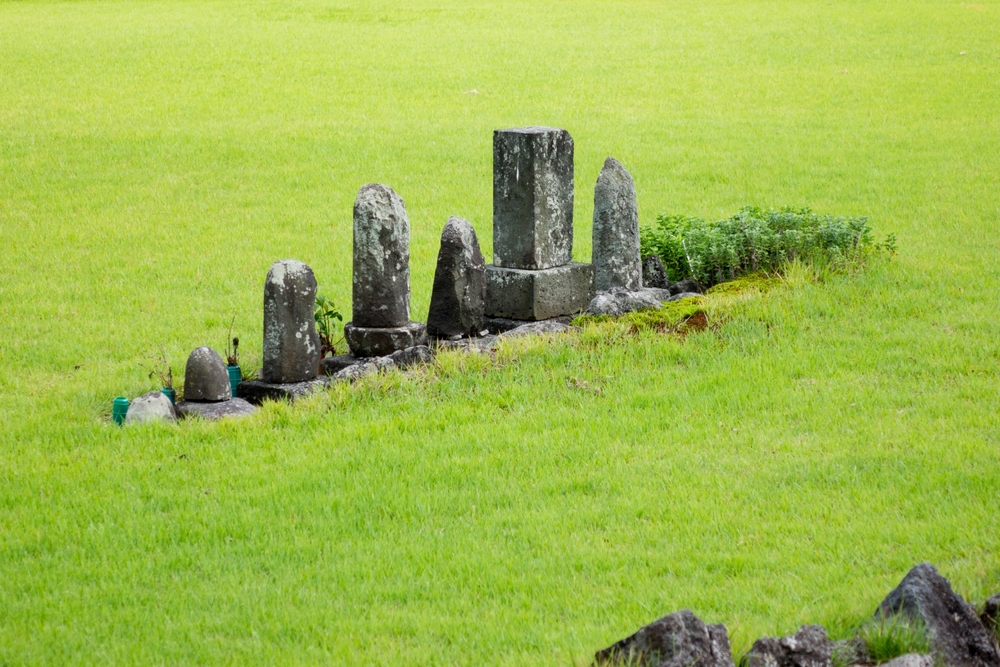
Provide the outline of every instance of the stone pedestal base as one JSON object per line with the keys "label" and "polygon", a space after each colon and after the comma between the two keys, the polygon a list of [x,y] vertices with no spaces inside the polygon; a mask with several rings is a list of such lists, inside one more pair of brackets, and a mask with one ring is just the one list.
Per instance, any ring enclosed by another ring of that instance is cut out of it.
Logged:
{"label": "stone pedestal base", "polygon": [[486,314],[488,318],[500,318],[533,321],[575,314],[586,310],[594,294],[594,270],[591,264],[571,263],[558,267],[540,270],[526,270],[505,268],[492,265],[486,267],[487,296],[486,301]]}
{"label": "stone pedestal base", "polygon": [[360,327],[350,323],[344,324],[344,335],[353,355],[357,357],[373,357],[386,356],[403,349],[425,344],[426,334],[426,326],[422,323],[412,321],[403,326],[384,328]]}
{"label": "stone pedestal base", "polygon": [[244,399],[238,398],[234,398],[224,401],[210,402],[181,401],[175,406],[179,417],[184,418],[195,416],[211,420],[233,417],[242,417],[255,413],[258,409]]}
{"label": "stone pedestal base", "polygon": [[330,378],[326,376],[321,376],[311,380],[295,383],[270,383],[259,380],[243,381],[238,386],[237,392],[239,397],[255,405],[259,405],[265,400],[282,400],[293,401],[297,398],[304,397],[329,385]]}

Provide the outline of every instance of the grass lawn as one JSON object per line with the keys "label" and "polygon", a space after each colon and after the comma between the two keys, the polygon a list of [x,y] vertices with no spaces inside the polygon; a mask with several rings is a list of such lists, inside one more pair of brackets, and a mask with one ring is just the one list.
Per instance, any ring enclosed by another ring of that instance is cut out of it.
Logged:
{"label": "grass lawn", "polygon": [[[1000,386],[1000,3],[699,0],[668,2],[202,2],[0,2],[0,664],[328,664],[572,665],[663,614],[683,608],[729,627],[737,653],[758,636],[817,621],[840,633],[867,615],[915,562],[931,560],[972,600],[999,590]],[[650,333],[624,338],[596,328],[547,344],[518,342],[491,360],[444,354],[435,368],[345,386],[292,407],[272,404],[247,422],[119,429],[107,422],[112,398],[156,388],[140,365],[162,344],[178,376],[189,351],[206,343],[221,351],[234,313],[247,365],[260,363],[262,281],[272,260],[295,257],[313,266],[323,292],[350,310],[351,206],[361,184],[387,182],[404,197],[411,218],[413,317],[425,320],[440,230],[451,214],[470,219],[491,257],[492,129],[526,124],[564,126],[576,139],[576,260],[589,261],[593,185],[606,155],[618,157],[635,176],[644,223],[664,212],[723,218],[745,204],[809,206],[823,213],[869,216],[878,235],[897,234],[899,257],[819,284],[797,278],[767,295],[738,298],[714,328],[679,339]]]}

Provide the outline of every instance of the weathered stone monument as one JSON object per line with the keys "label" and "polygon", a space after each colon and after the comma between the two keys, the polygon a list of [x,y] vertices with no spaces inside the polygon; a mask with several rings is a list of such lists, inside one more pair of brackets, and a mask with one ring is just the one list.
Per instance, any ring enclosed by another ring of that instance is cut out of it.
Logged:
{"label": "weathered stone monument", "polygon": [[257,409],[245,400],[231,395],[231,387],[226,366],[221,356],[212,348],[205,346],[196,349],[190,354],[185,368],[183,401],[179,402],[175,408],[179,417],[199,416],[206,419],[216,419],[243,416],[254,413]]}
{"label": "weathered stone monument", "polygon": [[328,377],[317,377],[320,357],[320,344],[313,313],[318,284],[310,267],[296,260],[281,260],[272,264],[265,280],[263,314],[263,366],[260,380],[241,382],[238,388],[239,395],[252,403],[259,403],[266,399],[290,399],[307,394],[328,383]]}
{"label": "weathered stone monument", "polygon": [[427,335],[442,338],[478,336],[484,328],[484,316],[486,289],[485,276],[485,263],[475,231],[470,223],[458,217],[451,217],[443,229],[434,280],[427,325]]}
{"label": "weathered stone monument", "polygon": [[642,287],[642,263],[640,255],[639,226],[636,191],[632,177],[620,162],[608,156],[596,184],[594,197],[592,262],[594,267],[595,289],[599,292],[617,288],[636,291]]}
{"label": "weathered stone monument", "polygon": [[494,263],[486,267],[486,313],[489,317],[519,320],[541,320],[575,313],[586,308],[593,294],[593,269],[592,265],[572,262],[573,225],[573,139],[565,130],[543,127],[524,127],[494,131]]}
{"label": "weathered stone monument", "polygon": [[358,357],[384,356],[422,343],[425,336],[425,325],[410,321],[409,250],[409,222],[404,203],[397,193],[385,185],[369,184],[360,189],[354,207],[353,254],[353,320],[344,326],[344,334],[352,353]]}

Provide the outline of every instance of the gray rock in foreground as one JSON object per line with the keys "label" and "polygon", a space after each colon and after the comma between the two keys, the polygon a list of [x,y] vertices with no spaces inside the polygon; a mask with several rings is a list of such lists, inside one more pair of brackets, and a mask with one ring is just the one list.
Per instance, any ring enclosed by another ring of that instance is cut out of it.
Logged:
{"label": "gray rock in foreground", "polygon": [[728,636],[725,626],[721,624],[707,625],[687,609],[664,617],[642,628],[631,636],[597,653],[594,660],[597,665],[631,665],[647,667],[734,667]]}
{"label": "gray rock in foreground", "polygon": [[835,645],[828,639],[826,631],[821,625],[805,625],[794,635],[786,637],[764,637],[755,641],[746,657],[745,667],[830,667]]}
{"label": "gray rock in foreground", "polygon": [[664,299],[664,302],[672,302],[677,301],[688,298],[699,297],[704,296],[698,292],[682,292],[673,295],[666,299]]}
{"label": "gray rock in foreground", "polygon": [[239,398],[233,398],[228,400],[215,402],[202,402],[182,401],[177,404],[176,408],[179,418],[197,417],[210,420],[244,417],[256,412],[257,408],[246,400]]}
{"label": "gray rock in foreground", "polygon": [[914,654],[912,653],[899,656],[887,662],[881,664],[880,667],[934,667],[934,660],[932,655],[926,654]]}
{"label": "gray rock in foreground", "polygon": [[354,205],[353,238],[353,322],[356,327],[377,328],[388,328],[406,325],[410,317],[409,253],[410,227],[403,200],[392,188],[379,184],[367,184],[360,189]]}
{"label": "gray rock in foreground", "polygon": [[274,263],[268,272],[264,287],[263,358],[262,381],[269,383],[293,383],[311,380],[317,376],[320,354],[320,341],[315,327],[314,312],[317,284],[312,270],[304,263],[294,260],[282,260]]}
{"label": "gray rock in foreground", "polygon": [[571,263],[573,238],[574,170],[574,142],[566,130],[546,127],[522,127],[494,131],[493,202],[493,240],[494,264],[498,267],[532,270],[553,268]]}
{"label": "gray rock in foreground", "polygon": [[434,358],[434,353],[427,345],[417,345],[395,352],[388,357],[396,367],[404,369],[420,365],[424,365],[432,362]]}
{"label": "gray rock in foreground", "polygon": [[184,382],[184,397],[186,401],[226,401],[232,398],[227,368],[220,355],[212,348],[205,346],[192,350],[186,364]]}
{"label": "gray rock in foreground", "polygon": [[427,334],[436,337],[467,336],[477,335],[483,328],[486,292],[485,273],[485,263],[475,231],[470,223],[458,217],[451,217],[443,229],[433,285],[427,324]]}
{"label": "gray rock in foreground", "polygon": [[565,333],[569,331],[577,330],[578,329],[562,322],[551,320],[546,321],[526,323],[516,328],[499,335],[499,337],[512,337],[534,335],[544,335]]}
{"label": "gray rock in foreground", "polygon": [[604,291],[616,288],[636,290],[642,287],[642,264],[640,254],[639,227],[636,191],[632,177],[622,164],[613,157],[607,157],[597,181],[594,197],[592,259],[595,275],[594,283],[596,291]]}
{"label": "gray rock in foreground", "polygon": [[156,421],[163,421],[174,422],[177,418],[176,411],[169,398],[159,391],[152,391],[135,399],[130,403],[125,420],[125,424],[146,423]]}
{"label": "gray rock in foreground", "polygon": [[662,300],[658,298],[658,294],[642,290],[631,291],[619,288],[598,293],[590,303],[587,312],[591,315],[605,315],[618,316],[631,312],[661,308]]}
{"label": "gray rock in foreground", "polygon": [[[485,320],[485,326],[488,334],[497,335],[510,331],[533,321],[507,318],[493,317],[487,317]],[[551,318],[545,321],[553,321],[565,324],[571,324],[575,316],[570,315]]]}
{"label": "gray rock in foreground", "polygon": [[934,566],[929,563],[921,563],[910,570],[897,587],[881,603],[875,615],[877,619],[901,616],[923,623],[927,630],[931,653],[951,667],[1000,667],[1000,653],[994,639],[969,604],[953,591],[948,580],[940,575]]}
{"label": "gray rock in foreground", "polygon": [[292,401],[307,396],[328,386],[330,381],[329,376],[321,376],[311,380],[295,383],[272,383],[261,380],[242,381],[238,386],[238,396],[255,405],[260,405],[266,400],[279,400]]}
{"label": "gray rock in foreground", "polygon": [[669,279],[664,265],[659,255],[649,255],[642,259],[642,286],[663,289],[669,289],[670,285]]}
{"label": "gray rock in foreground", "polygon": [[361,363],[364,363],[365,359],[360,357],[356,357],[351,354],[345,354],[325,358],[321,360],[320,365],[321,373],[325,375],[334,375],[347,367]]}

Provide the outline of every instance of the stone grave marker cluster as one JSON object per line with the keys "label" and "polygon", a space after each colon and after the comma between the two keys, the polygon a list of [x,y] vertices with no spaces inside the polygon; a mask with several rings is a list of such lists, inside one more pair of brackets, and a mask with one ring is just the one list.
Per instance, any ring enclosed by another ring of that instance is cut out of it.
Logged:
{"label": "stone grave marker cluster", "polygon": [[[271,266],[264,283],[263,316],[263,364],[259,379],[240,382],[235,399],[230,394],[225,365],[214,349],[197,348],[187,362],[184,399],[175,412],[213,417],[248,413],[265,399],[292,399],[311,393],[337,379],[351,380],[376,371],[428,362],[435,347],[465,347],[482,351],[496,345],[496,336],[553,333],[566,330],[569,319],[578,313],[617,314],[657,306],[676,295],[658,258],[640,258],[637,198],[633,178],[619,161],[608,157],[595,186],[592,264],[573,262],[574,141],[564,129],[533,126],[494,131],[493,149],[493,263],[486,266],[473,225],[458,216],[449,219],[442,232],[427,325],[410,320],[410,223],[403,199],[389,186],[371,183],[360,188],[353,209],[352,321],[343,326],[350,353],[320,360],[321,348],[313,313],[318,284],[310,267],[298,260],[279,260]],[[171,411],[152,395],[135,410],[148,403],[164,414]]]}

